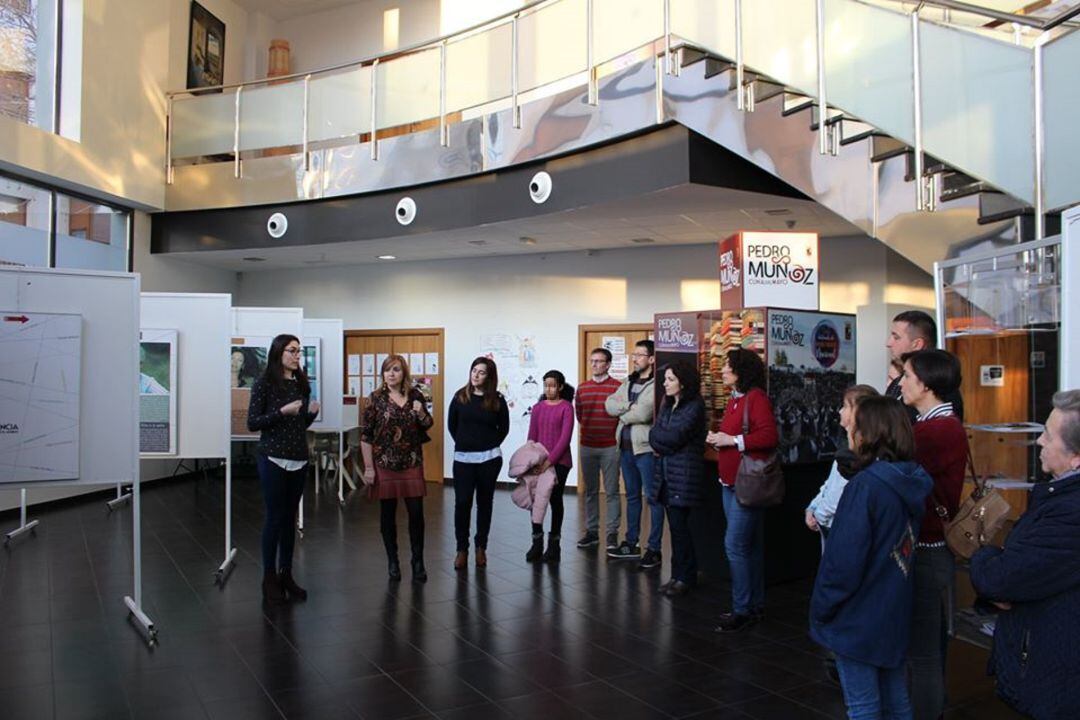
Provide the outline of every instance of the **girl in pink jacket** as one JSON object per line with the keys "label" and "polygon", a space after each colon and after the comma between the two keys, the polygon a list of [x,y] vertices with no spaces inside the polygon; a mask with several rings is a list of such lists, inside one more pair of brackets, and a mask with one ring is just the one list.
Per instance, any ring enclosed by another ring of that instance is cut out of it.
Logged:
{"label": "girl in pink jacket", "polygon": [[554,467],[557,481],[550,497],[551,519],[548,547],[544,549],[542,523],[532,522],[532,544],[526,555],[527,562],[560,562],[560,535],[564,514],[563,493],[572,464],[570,444],[574,423],[574,410],[572,404],[575,389],[566,383],[565,376],[557,370],[550,370],[544,376],[544,396],[532,407],[528,440],[540,443],[548,452],[548,459],[540,471],[545,471],[550,467]]}

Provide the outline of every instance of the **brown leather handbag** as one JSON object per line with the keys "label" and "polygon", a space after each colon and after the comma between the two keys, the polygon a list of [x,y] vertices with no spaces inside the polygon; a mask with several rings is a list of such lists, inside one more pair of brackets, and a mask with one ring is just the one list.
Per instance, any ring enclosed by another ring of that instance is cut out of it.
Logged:
{"label": "brown leather handbag", "polygon": [[980,480],[975,470],[973,460],[969,450],[968,457],[968,465],[976,487],[970,496],[963,501],[954,517],[950,519],[946,508],[935,500],[935,509],[943,524],[946,544],[954,555],[963,559],[970,559],[975,552],[984,545],[990,544],[1010,518],[1012,508],[998,490],[988,485],[984,479]]}
{"label": "brown leather handbag", "polygon": [[[779,456],[775,449],[764,459],[753,458],[746,452],[742,453],[734,484],[736,498],[740,505],[751,508],[761,508],[775,506],[782,503],[785,495],[785,484]],[[744,439],[749,433],[749,395],[747,395],[743,407],[742,430]]]}

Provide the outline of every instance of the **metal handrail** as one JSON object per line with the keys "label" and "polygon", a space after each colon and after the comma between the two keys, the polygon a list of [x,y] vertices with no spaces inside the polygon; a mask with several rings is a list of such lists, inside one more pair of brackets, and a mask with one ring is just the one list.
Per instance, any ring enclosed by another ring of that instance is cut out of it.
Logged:
{"label": "metal handrail", "polygon": [[[262,78],[213,86],[167,91],[166,97],[201,94],[213,91],[221,91],[242,87],[286,82],[372,64],[377,61],[381,63],[420,52],[437,49],[441,44],[467,37],[480,31],[491,29],[512,22],[514,18],[531,12],[543,5],[556,4],[562,0],[533,0],[521,7],[461,30],[442,35],[435,39],[414,44],[398,50],[370,55],[363,58],[320,68],[271,78]],[[921,0],[920,5],[934,6],[979,15],[990,19],[1022,25],[1045,31],[1066,23],[1080,14],[1080,5],[1065,11],[1051,19],[1042,19],[985,8],[956,0]],[[892,0],[899,4],[908,0]]]}

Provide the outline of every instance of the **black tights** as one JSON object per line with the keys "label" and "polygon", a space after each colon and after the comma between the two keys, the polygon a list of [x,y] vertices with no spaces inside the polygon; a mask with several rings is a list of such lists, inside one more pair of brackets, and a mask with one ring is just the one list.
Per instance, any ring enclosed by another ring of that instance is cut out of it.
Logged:
{"label": "black tights", "polygon": [[[409,535],[413,561],[421,560],[423,556],[424,536],[423,497],[418,497],[404,498],[408,519]],[[390,558],[396,559],[398,551],[396,522],[397,498],[380,499],[380,527],[386,552]]]}
{"label": "black tights", "polygon": [[[564,504],[563,495],[571,468],[567,466],[558,464],[554,465],[557,481],[551,495],[549,504],[551,511],[551,526],[550,531],[552,535],[560,536],[564,515]],[[542,534],[543,530],[542,524],[532,523],[532,530],[534,535]]]}

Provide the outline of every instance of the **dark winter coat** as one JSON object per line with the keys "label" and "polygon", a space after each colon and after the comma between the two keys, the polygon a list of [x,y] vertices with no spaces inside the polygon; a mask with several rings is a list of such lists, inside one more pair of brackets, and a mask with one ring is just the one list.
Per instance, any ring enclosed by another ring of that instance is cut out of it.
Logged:
{"label": "dark winter coat", "polygon": [[810,611],[810,634],[813,639],[838,655],[882,668],[897,668],[904,662],[909,642],[912,611],[914,546],[932,480],[920,466],[913,462],[892,463],[877,461],[857,474],[846,486],[839,502],[814,587]]}
{"label": "dark winter coat", "polygon": [[652,500],[657,502],[663,485],[665,503],[677,507],[691,507],[703,502],[705,477],[704,468],[705,439],[707,432],[704,404],[700,396],[676,404],[665,401],[649,432],[649,444],[658,456],[654,465],[655,484]]}
{"label": "dark winter coat", "polygon": [[1039,720],[1074,720],[1080,717],[1080,597],[1080,472],[1075,472],[1052,483],[1039,483],[1032,489],[1028,509],[1007,536],[1004,548],[984,547],[971,558],[971,581],[981,598],[1011,603],[1012,609],[998,614],[990,669],[997,677],[997,693],[1012,707]]}

